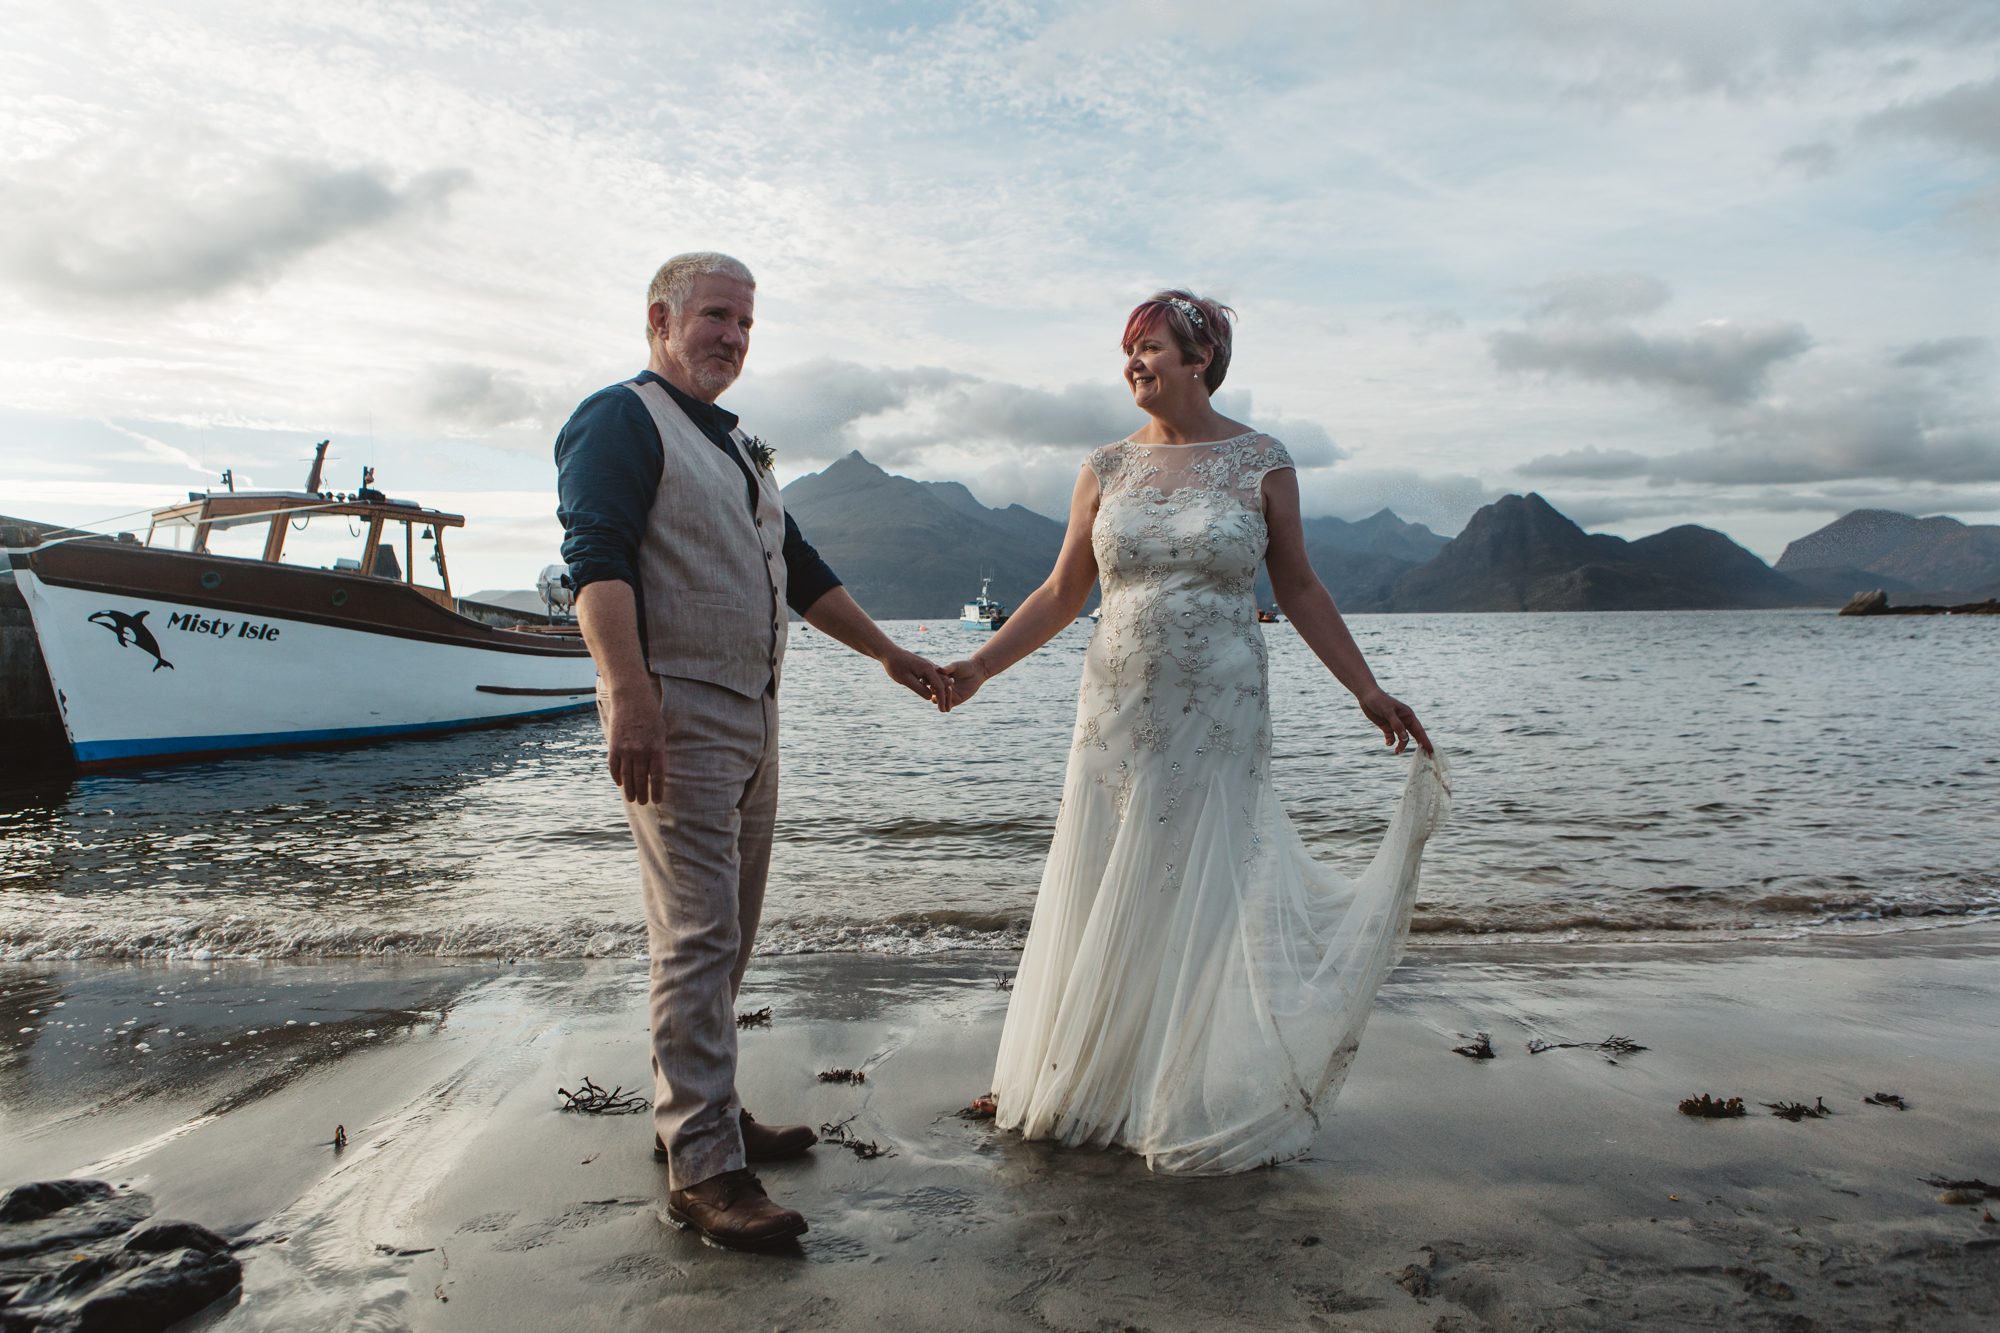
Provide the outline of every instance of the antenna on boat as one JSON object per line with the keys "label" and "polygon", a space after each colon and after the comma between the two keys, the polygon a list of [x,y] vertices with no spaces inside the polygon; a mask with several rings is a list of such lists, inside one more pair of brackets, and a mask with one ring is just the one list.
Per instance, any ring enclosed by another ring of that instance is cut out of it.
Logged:
{"label": "antenna on boat", "polygon": [[305,489],[309,492],[316,494],[320,491],[323,469],[330,440],[323,440],[317,443]]}

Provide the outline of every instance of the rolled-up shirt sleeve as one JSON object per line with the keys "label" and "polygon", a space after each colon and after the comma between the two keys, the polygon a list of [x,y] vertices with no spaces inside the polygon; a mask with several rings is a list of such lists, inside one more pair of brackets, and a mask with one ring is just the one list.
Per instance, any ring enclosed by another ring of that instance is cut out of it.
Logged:
{"label": "rolled-up shirt sleeve", "polygon": [[787,602],[792,610],[802,615],[822,596],[835,587],[842,586],[842,581],[805,538],[791,515],[787,513],[783,554],[787,571]]}
{"label": "rolled-up shirt sleeve", "polygon": [[576,592],[598,581],[622,580],[639,593],[638,556],[646,521],[658,489],[663,461],[659,438],[641,399],[620,385],[595,393],[581,404],[559,433],[555,446],[559,518],[565,534],[561,549]]}

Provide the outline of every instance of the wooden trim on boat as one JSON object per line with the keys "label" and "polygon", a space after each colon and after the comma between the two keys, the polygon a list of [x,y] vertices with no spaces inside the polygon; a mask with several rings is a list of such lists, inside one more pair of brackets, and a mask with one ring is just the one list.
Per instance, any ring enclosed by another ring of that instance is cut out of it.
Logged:
{"label": "wooden trim on boat", "polygon": [[358,631],[485,650],[551,657],[587,658],[583,643],[489,626],[437,603],[419,586],[363,574],[267,563],[260,560],[163,550],[122,543],[79,541],[49,546],[15,558],[50,585],[251,615],[261,615]]}
{"label": "wooden trim on boat", "polygon": [[522,696],[575,697],[595,694],[595,687],[581,689],[557,687],[521,687],[490,685],[479,685],[474,688],[476,692],[507,696]]}

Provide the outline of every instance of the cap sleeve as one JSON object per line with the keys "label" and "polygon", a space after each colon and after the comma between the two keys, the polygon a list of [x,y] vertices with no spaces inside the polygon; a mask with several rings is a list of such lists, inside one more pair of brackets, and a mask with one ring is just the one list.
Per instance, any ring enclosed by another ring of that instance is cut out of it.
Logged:
{"label": "cap sleeve", "polygon": [[1099,447],[1086,456],[1085,464],[1096,478],[1101,489],[1107,489],[1111,480],[1121,471],[1125,458],[1123,443],[1119,442]]}
{"label": "cap sleeve", "polygon": [[1286,469],[1296,470],[1293,460],[1285,446],[1273,437],[1263,436],[1258,440],[1261,447],[1260,455],[1255,465],[1256,474],[1259,479],[1269,472]]}

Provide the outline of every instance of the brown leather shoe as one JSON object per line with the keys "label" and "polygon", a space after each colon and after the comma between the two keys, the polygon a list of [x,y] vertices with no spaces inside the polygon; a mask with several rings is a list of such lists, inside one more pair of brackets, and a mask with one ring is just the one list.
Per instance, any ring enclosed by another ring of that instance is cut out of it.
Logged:
{"label": "brown leather shoe", "polygon": [[[759,1123],[745,1110],[740,1113],[740,1125],[744,1143],[746,1160],[750,1162],[765,1162],[785,1160],[803,1155],[818,1142],[817,1136],[807,1125],[765,1126]],[[663,1142],[656,1133],[653,1148],[654,1159],[663,1164],[670,1159]]]}
{"label": "brown leather shoe", "polygon": [[803,1155],[818,1142],[817,1136],[808,1125],[789,1125],[767,1126],[757,1123],[748,1111],[741,1111],[741,1128],[747,1161],[764,1162],[785,1160]]}
{"label": "brown leather shoe", "polygon": [[746,1169],[723,1173],[683,1190],[669,1192],[667,1215],[679,1227],[696,1230],[707,1242],[727,1248],[755,1250],[780,1247],[808,1232],[807,1222],[798,1212],[781,1207],[768,1198],[758,1178]]}

